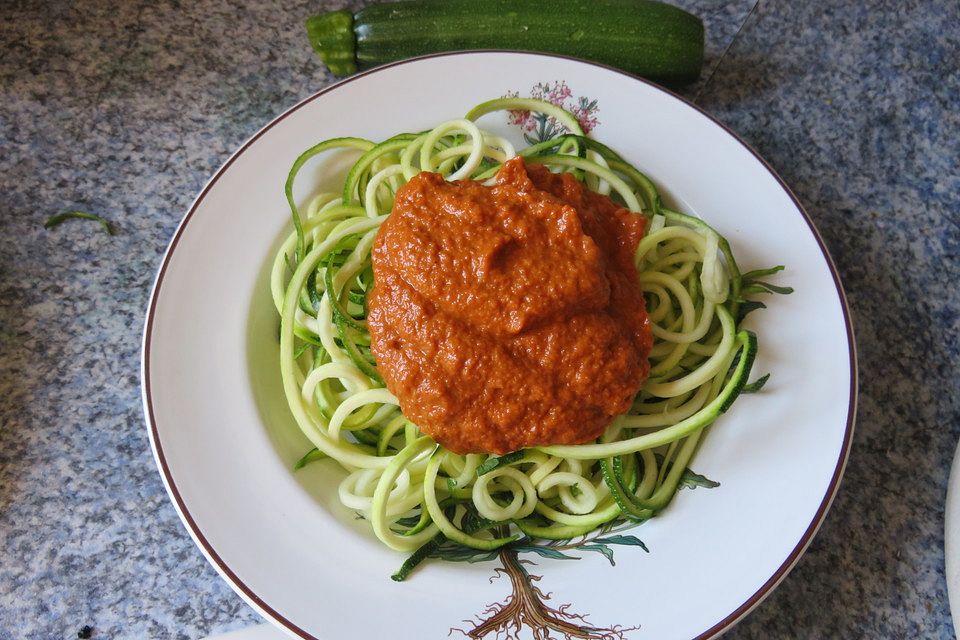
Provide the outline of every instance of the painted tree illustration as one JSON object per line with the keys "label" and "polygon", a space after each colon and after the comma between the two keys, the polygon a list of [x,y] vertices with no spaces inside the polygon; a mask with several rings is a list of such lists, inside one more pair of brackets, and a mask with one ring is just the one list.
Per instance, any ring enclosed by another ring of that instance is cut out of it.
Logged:
{"label": "painted tree illustration", "polygon": [[511,593],[504,601],[492,603],[474,620],[465,621],[475,626],[468,629],[451,629],[451,633],[456,631],[471,639],[480,639],[492,634],[497,638],[511,639],[518,637],[523,628],[532,629],[535,640],[548,640],[555,638],[594,640],[626,640],[625,633],[640,627],[623,627],[618,625],[602,628],[588,625],[585,614],[572,613],[570,604],[563,604],[555,607],[548,604],[552,594],[543,592],[537,584],[542,576],[530,574],[524,566],[534,563],[520,559],[516,549],[509,547],[498,552],[502,566],[495,569],[495,575],[491,580],[506,575],[511,582]]}
{"label": "painted tree illustration", "polygon": [[[524,538],[496,551],[480,551],[448,542],[440,544],[424,556],[460,562],[481,562],[499,559],[501,566],[495,568],[491,581],[506,576],[510,581],[511,590],[505,600],[488,604],[481,613],[466,621],[468,628],[450,628],[450,634],[457,633],[472,640],[495,638],[499,640],[517,640],[522,629],[530,629],[535,640],[626,640],[628,632],[640,629],[639,625],[627,627],[615,624],[608,627],[598,627],[588,623],[586,614],[575,613],[571,602],[555,606],[551,604],[552,594],[543,592],[538,585],[542,576],[531,574],[526,568],[536,564],[519,556],[530,553],[550,560],[579,560],[581,552],[594,552],[602,555],[615,567],[613,546],[636,546],[649,553],[647,546],[636,536],[622,533],[637,526],[637,520],[620,517],[591,533],[574,539],[545,541]],[[719,483],[686,468],[680,480],[680,489],[717,488]]]}

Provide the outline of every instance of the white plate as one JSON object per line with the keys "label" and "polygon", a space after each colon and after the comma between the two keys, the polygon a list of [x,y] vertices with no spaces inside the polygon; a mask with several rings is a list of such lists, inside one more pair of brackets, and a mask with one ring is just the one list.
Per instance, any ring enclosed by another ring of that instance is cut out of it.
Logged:
{"label": "white plate", "polygon": [[[599,123],[593,133],[648,173],[678,207],[703,217],[728,237],[744,269],[787,264],[777,281],[795,287],[795,294],[771,299],[769,309],[752,314],[749,323],[760,335],[760,354],[755,370],[774,374],[763,393],[744,397],[712,428],[693,468],[722,484],[718,489],[683,490],[665,513],[633,531],[650,549],[616,546],[616,567],[594,552],[572,562],[525,556],[551,606],[586,615],[596,628],[640,628],[622,633],[626,638],[684,639],[718,636],[758,603],[788,572],[813,537],[838,487],[852,436],[857,376],[851,329],[839,281],[814,226],[781,181],[753,151],[705,113],[660,88],[607,68],[559,57],[505,52],[474,52],[411,60],[352,77],[301,102],[257,133],[210,180],[180,225],[160,268],[147,316],[143,356],[143,396],[151,440],[162,477],[187,529],[214,567],[257,610],[296,637],[334,639],[349,637],[446,638],[451,628],[471,629],[489,604],[506,599],[511,589],[509,579],[490,580],[498,564],[429,563],[403,584],[388,579],[404,558],[385,548],[336,501],[336,470],[319,463],[293,475],[291,464],[311,446],[296,431],[284,405],[277,368],[276,317],[269,300],[265,268],[289,222],[282,189],[289,166],[301,151],[321,139],[352,134],[378,140],[401,131],[417,131],[462,114],[479,102],[514,91],[527,96],[536,83],[565,82],[573,99],[597,100]],[[345,166],[343,157],[310,163],[297,182],[296,198],[305,199],[323,176]],[[501,113],[483,118],[483,126],[518,136]]]}
{"label": "white plate", "polygon": [[955,628],[960,626],[960,446],[958,446],[953,459],[948,484],[945,511],[945,564],[948,595],[951,612]]}

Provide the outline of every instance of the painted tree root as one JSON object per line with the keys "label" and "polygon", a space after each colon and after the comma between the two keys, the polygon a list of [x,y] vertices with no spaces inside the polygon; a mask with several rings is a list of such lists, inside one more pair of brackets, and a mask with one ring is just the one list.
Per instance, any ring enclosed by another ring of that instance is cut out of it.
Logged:
{"label": "painted tree root", "polygon": [[450,632],[457,631],[472,639],[478,640],[492,634],[498,639],[511,640],[518,638],[520,630],[525,627],[532,630],[535,640],[551,640],[557,638],[591,640],[626,640],[626,633],[640,627],[623,628],[617,624],[607,629],[587,625],[586,616],[570,612],[570,604],[564,604],[556,608],[550,606],[547,602],[552,597],[550,593],[545,594],[534,584],[540,581],[541,576],[531,575],[523,565],[532,563],[520,560],[514,550],[505,547],[499,554],[503,567],[495,569],[495,575],[491,580],[503,575],[510,577],[512,591],[506,600],[488,605],[482,614],[478,616],[476,626],[468,630],[454,628]]}

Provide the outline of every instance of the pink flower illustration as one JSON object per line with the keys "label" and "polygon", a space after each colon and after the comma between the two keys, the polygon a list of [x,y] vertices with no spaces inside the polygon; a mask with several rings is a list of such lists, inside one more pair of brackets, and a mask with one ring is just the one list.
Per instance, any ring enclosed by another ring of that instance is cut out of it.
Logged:
{"label": "pink flower illustration", "polygon": [[[564,80],[557,80],[550,82],[538,82],[531,87],[529,94],[531,98],[547,101],[572,113],[579,123],[586,135],[600,123],[598,116],[599,109],[597,100],[582,96],[574,98],[572,90]],[[553,117],[525,110],[511,110],[508,114],[508,123],[523,130],[525,140],[530,144],[541,142],[561,135],[567,131],[565,127]],[[503,97],[519,97],[519,91],[508,91]]]}
{"label": "pink flower illustration", "polygon": [[560,82],[554,83],[554,85],[548,92],[547,97],[548,101],[559,106],[562,106],[567,98],[571,97],[572,93],[564,80]]}
{"label": "pink flower illustration", "polygon": [[597,104],[597,100],[591,100],[582,96],[578,98],[577,105],[569,109],[577,119],[585,134],[589,134],[600,122],[596,114],[598,110]]}
{"label": "pink flower illustration", "polygon": [[[510,110],[508,113],[508,123],[511,125],[518,126],[522,128],[526,128],[527,122],[530,118],[530,110]],[[519,92],[515,91],[509,91],[502,97],[507,98],[515,98],[519,97]]]}

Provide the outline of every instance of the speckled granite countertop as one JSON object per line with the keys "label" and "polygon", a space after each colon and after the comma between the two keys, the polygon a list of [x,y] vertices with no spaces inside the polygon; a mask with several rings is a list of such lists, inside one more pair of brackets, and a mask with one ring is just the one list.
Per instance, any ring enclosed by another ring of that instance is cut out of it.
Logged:
{"label": "speckled granite countertop", "polygon": [[[344,3],[321,0],[276,3],[80,0],[68,3],[7,0],[0,8],[0,504],[0,638],[75,638],[82,625],[91,625],[94,638],[195,638],[252,624],[258,617],[224,584],[194,546],[165,495],[149,449],[139,397],[139,351],[144,311],[155,270],[177,223],[204,182],[240,143],[284,109],[330,82],[305,43],[300,21],[312,12]],[[709,64],[702,81],[684,92],[759,149],[797,194],[825,237],[845,283],[857,331],[861,372],[859,423],[845,481],[820,534],[786,581],[728,638],[949,638],[955,636],[947,604],[943,548],[943,508],[949,465],[960,429],[960,7],[957,2],[734,0],[691,0],[678,3],[702,15],[707,23]],[[80,222],[45,231],[44,218],[71,207],[101,212],[116,223],[116,237]]]}

